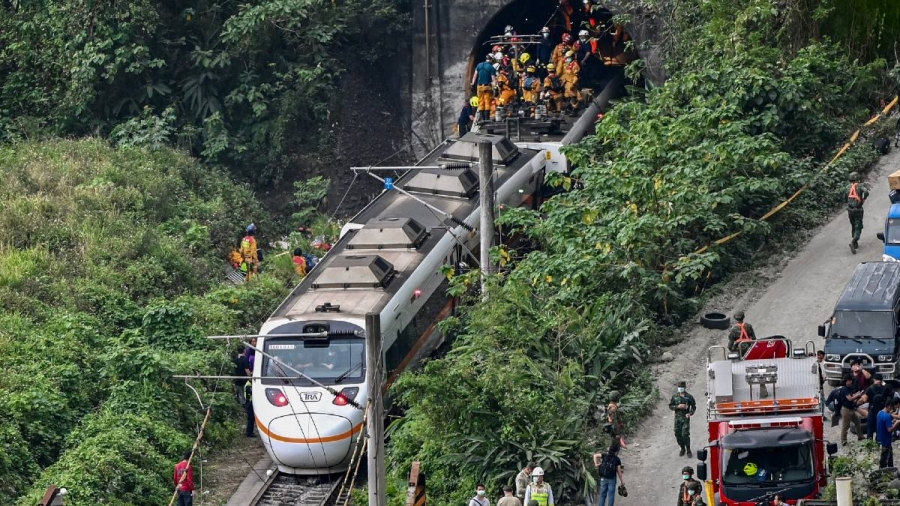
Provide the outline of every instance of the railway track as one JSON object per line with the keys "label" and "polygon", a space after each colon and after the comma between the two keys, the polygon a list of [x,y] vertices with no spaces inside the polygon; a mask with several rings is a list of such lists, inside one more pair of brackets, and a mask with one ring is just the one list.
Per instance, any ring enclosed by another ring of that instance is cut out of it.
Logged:
{"label": "railway track", "polygon": [[275,470],[249,506],[325,506],[332,498],[340,484],[340,480],[324,481],[322,477],[300,477],[283,474]]}

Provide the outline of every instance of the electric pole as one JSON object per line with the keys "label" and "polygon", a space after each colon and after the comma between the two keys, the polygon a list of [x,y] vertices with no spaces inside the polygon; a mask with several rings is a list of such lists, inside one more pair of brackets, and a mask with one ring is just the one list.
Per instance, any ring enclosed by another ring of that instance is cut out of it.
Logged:
{"label": "electric pole", "polygon": [[382,390],[384,381],[383,372],[384,365],[381,340],[380,313],[367,313],[365,318],[366,324],[366,354],[367,362],[366,378],[369,391],[366,407],[367,411],[368,455],[368,505],[373,506],[386,506],[386,486],[384,448],[384,423]]}
{"label": "electric pole", "polygon": [[480,194],[480,260],[482,272],[482,296],[486,301],[487,278],[494,270],[490,260],[490,250],[493,244],[494,234],[494,191],[492,177],[493,168],[492,163],[492,142],[483,139],[479,144],[479,172]]}

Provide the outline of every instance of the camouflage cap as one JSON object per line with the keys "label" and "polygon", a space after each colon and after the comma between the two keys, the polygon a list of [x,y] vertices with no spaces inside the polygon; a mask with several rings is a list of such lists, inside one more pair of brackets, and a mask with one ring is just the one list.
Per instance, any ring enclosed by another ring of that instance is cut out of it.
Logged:
{"label": "camouflage cap", "polygon": [[849,174],[849,180],[852,182],[858,181],[860,180],[860,176],[859,173],[854,171]]}
{"label": "camouflage cap", "polygon": [[620,392],[616,390],[612,390],[609,394],[609,400],[612,402],[616,402],[620,400],[621,396]]}
{"label": "camouflage cap", "polygon": [[681,380],[676,383],[677,388],[678,387],[685,387],[686,389],[686,382],[685,380]]}
{"label": "camouflage cap", "polygon": [[743,321],[745,317],[744,311],[740,310],[739,310],[734,313],[733,317],[738,321]]}
{"label": "camouflage cap", "polygon": [[682,469],[682,473],[684,474],[688,474],[693,475],[694,471],[692,467],[690,466],[686,466]]}

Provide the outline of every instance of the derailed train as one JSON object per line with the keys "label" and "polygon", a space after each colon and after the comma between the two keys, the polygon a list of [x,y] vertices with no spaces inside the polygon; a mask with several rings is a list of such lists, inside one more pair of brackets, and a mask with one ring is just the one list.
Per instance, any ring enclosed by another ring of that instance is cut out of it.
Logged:
{"label": "derailed train", "polygon": [[[478,251],[479,181],[475,170],[429,168],[407,171],[393,184],[416,198],[392,189],[383,192],[344,226],[340,240],[263,324],[257,346],[265,352],[255,363],[252,395],[257,427],[265,448],[281,472],[305,475],[329,474],[346,470],[355,440],[363,433],[363,412],[351,403],[365,404],[370,386],[366,383],[365,314],[380,313],[384,368],[388,383],[443,342],[436,322],[453,313],[455,301],[446,295],[446,277],[440,273],[442,265],[474,264],[470,251]],[[497,206],[539,206],[545,173],[567,171],[567,160],[560,153],[561,142],[513,143],[504,137],[471,133],[462,138],[444,142],[417,164],[427,166],[478,161],[479,141],[491,141]],[[284,363],[336,391],[338,396],[306,379],[280,379],[298,376],[277,362]]]}

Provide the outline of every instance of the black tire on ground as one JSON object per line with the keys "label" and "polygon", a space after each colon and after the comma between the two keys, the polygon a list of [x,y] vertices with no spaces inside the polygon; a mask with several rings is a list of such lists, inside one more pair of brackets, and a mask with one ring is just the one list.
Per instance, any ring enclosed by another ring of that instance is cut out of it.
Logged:
{"label": "black tire on ground", "polygon": [[706,328],[724,330],[729,328],[731,324],[731,318],[723,313],[711,312],[701,316],[700,321],[701,325]]}

